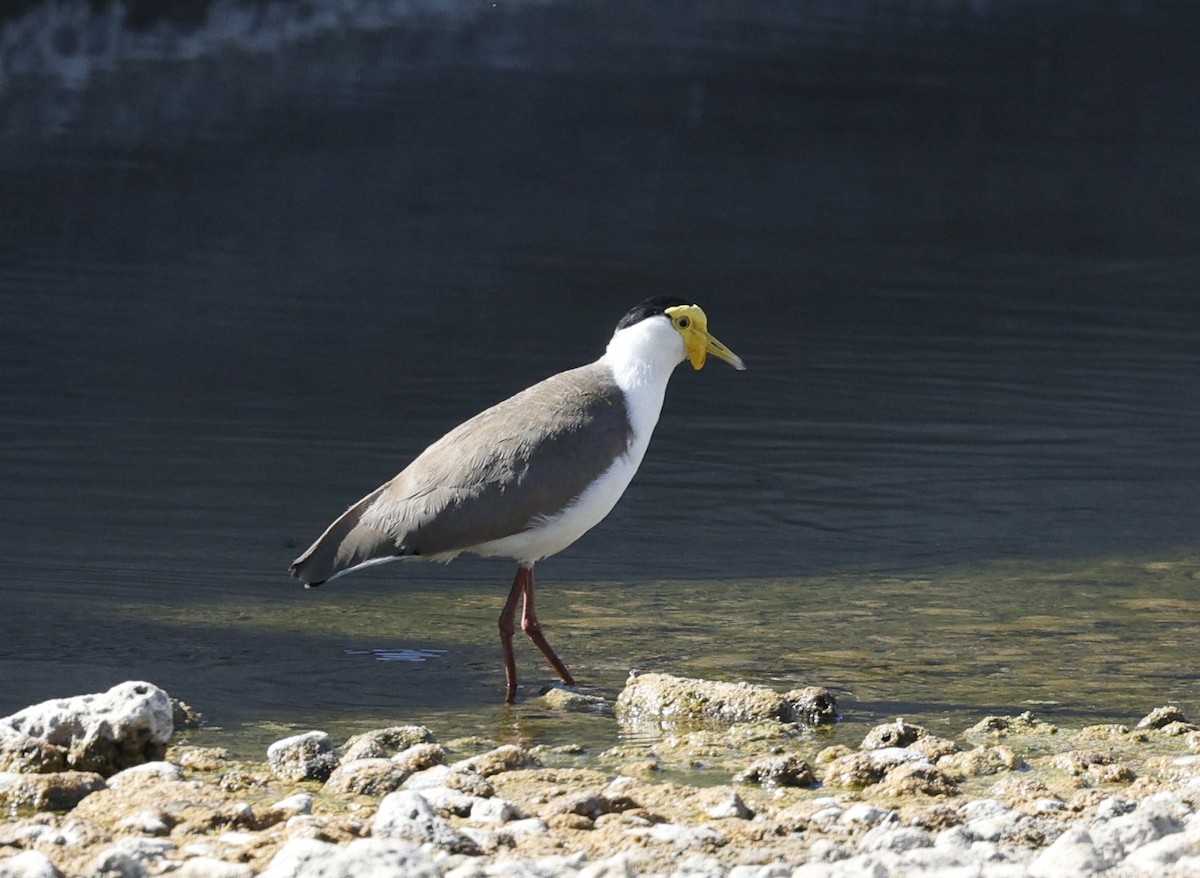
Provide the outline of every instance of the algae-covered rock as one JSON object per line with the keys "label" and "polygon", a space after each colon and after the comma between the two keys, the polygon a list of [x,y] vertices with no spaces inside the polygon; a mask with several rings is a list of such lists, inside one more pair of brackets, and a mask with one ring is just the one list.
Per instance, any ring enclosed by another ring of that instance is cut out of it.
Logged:
{"label": "algae-covered rock", "polygon": [[174,729],[172,702],[165,691],[147,682],[125,682],[101,693],[46,701],[0,719],[0,769],[33,772],[54,772],[66,768],[108,776],[131,766],[162,759]]}
{"label": "algae-covered rock", "polygon": [[790,692],[785,696],[765,687],[744,683],[730,683],[679,677],[667,674],[651,673],[631,677],[617,699],[615,708],[618,719],[628,725],[715,723],[725,725],[772,720],[783,722],[809,721],[805,717],[836,717],[836,701],[828,691],[815,688]]}
{"label": "algae-covered rock", "polygon": [[615,712],[613,704],[600,696],[583,694],[556,686],[548,689],[542,696],[542,700],[545,705],[551,708],[568,712],[581,713],[588,713],[604,716],[613,716]]}
{"label": "algae-covered rock", "polygon": [[803,759],[794,755],[784,755],[758,759],[734,777],[735,782],[758,784],[768,788],[781,787],[812,787],[817,785],[816,778],[810,765]]}
{"label": "algae-covered rock", "polygon": [[936,760],[937,766],[953,778],[965,778],[991,775],[1006,771],[1020,770],[1026,766],[1024,760],[1012,749],[1003,745],[984,745],[971,750],[948,754]]}
{"label": "algae-covered rock", "polygon": [[876,726],[867,733],[861,745],[861,749],[868,750],[875,750],[890,747],[907,747],[930,734],[924,727],[907,723],[902,719],[898,718],[893,722]]}
{"label": "algae-covered rock", "polygon": [[375,758],[390,758],[401,752],[417,745],[435,743],[436,739],[431,730],[422,725],[403,725],[374,730],[351,737],[342,748],[342,762],[350,762],[358,759]]}
{"label": "algae-covered rock", "polygon": [[1072,750],[1051,757],[1050,762],[1053,766],[1062,770],[1073,776],[1082,777],[1100,783],[1128,782],[1134,780],[1135,774],[1130,768],[1118,762],[1107,752],[1095,750]]}
{"label": "algae-covered rock", "polygon": [[353,794],[372,796],[381,796],[399,789],[412,773],[389,759],[375,758],[373,759],[358,759],[347,762],[334,769],[325,784],[325,790],[330,793]]}
{"label": "algae-covered rock", "polygon": [[1027,711],[1017,716],[988,716],[966,731],[964,735],[969,741],[985,740],[1010,736],[1041,737],[1057,735],[1058,727],[1037,718],[1031,712]]}
{"label": "algae-covered rock", "polygon": [[1174,705],[1167,705],[1153,710],[1137,723],[1137,729],[1160,729],[1172,723],[1187,723],[1188,721],[1182,710]]}
{"label": "algae-covered rock", "polygon": [[485,753],[454,763],[451,767],[451,771],[473,772],[485,778],[508,771],[519,769],[540,767],[541,763],[529,752],[514,745],[502,745]]}

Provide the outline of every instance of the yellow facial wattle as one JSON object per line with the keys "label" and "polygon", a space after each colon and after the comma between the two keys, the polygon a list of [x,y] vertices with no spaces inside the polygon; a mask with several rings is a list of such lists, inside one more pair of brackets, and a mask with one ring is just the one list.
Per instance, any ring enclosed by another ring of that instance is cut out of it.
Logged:
{"label": "yellow facial wattle", "polygon": [[684,340],[688,358],[694,369],[699,370],[704,366],[708,354],[712,354],[740,371],[745,370],[744,361],[709,333],[706,314],[698,305],[680,305],[667,308],[665,313]]}

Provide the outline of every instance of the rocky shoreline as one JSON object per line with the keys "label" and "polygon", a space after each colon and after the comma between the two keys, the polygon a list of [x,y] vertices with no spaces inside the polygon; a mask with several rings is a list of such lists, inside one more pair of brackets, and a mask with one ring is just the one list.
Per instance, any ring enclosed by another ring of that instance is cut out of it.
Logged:
{"label": "rocky shoreline", "polygon": [[[814,728],[837,719],[834,697],[818,687],[781,694],[759,687],[646,674],[632,679],[615,703],[558,689],[542,697],[552,709],[612,713],[628,734],[623,745],[595,755],[469,739],[438,741],[426,727],[413,725],[368,731],[338,745],[319,730],[277,741],[259,764],[236,761],[224,750],[171,743],[176,729],[195,720],[190,710],[150,683],[129,682],[103,693],[44,703],[0,720],[0,878],[175,875],[185,878],[389,876],[711,876],[715,878],[850,876],[1200,876],[1200,729],[1173,706],[1153,710],[1135,727],[1108,725],[1063,730],[1028,714],[986,717],[951,740],[899,719],[871,730],[859,747],[825,746]],[[672,782],[670,768],[701,762],[723,776],[724,784],[706,787]]]}

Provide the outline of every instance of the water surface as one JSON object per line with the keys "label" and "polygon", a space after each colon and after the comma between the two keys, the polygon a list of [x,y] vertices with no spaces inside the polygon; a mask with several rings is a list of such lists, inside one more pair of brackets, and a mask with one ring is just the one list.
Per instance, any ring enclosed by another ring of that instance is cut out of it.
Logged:
{"label": "water surface", "polygon": [[[288,562],[337,514],[463,418],[548,374],[595,358],[624,310],[650,294],[693,296],[750,370],[679,371],[643,469],[614,514],[572,548],[539,566],[541,617],[564,659],[584,684],[612,694],[633,668],[835,689],[844,705],[847,735],[899,714],[954,732],[987,713],[1035,708],[1063,721],[1131,720],[1168,699],[1200,715],[1196,662],[1200,492],[1200,324],[1192,306],[1200,277],[1198,17],[1183,7],[1147,4],[1100,13],[1065,4],[1017,19],[993,8],[785,6],[729,17],[704,5],[651,13],[611,4],[513,4],[494,14],[465,4],[390,5],[369,24],[230,19],[224,5],[196,3],[191,20],[129,23],[35,2],[0,28],[57,34],[35,59],[4,40],[0,101],[0,559],[0,713],[139,676],[161,684],[253,750],[284,729],[427,721],[438,732],[607,747],[619,736],[610,720],[557,718],[529,702],[504,709],[495,621],[513,572],[504,561],[381,567],[306,593],[285,576]],[[524,642],[517,657],[530,693],[552,677]]]}

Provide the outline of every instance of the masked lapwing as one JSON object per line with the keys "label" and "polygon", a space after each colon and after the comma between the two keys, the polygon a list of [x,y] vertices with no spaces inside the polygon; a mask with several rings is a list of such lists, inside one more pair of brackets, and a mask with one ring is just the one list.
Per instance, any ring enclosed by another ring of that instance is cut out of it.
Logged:
{"label": "masked lapwing", "polygon": [[743,361],[709,333],[705,312],[697,305],[669,296],[642,301],[620,320],[604,354],[593,363],[554,375],[469,419],[431,445],[395,477],[349,508],[290,566],[291,573],[310,588],[363,567],[401,559],[448,561],[463,552],[514,559],[519,567],[499,620],[509,703],[516,697],[517,677],[512,641],[518,602],[522,603],[521,626],[567,685],[575,681],[546,639],[536,615],[533,572],[536,562],[562,551],[604,518],[625,491],[642,460],[661,411],[668,380],[677,365],[686,359],[699,371],[710,354],[743,371]]}

